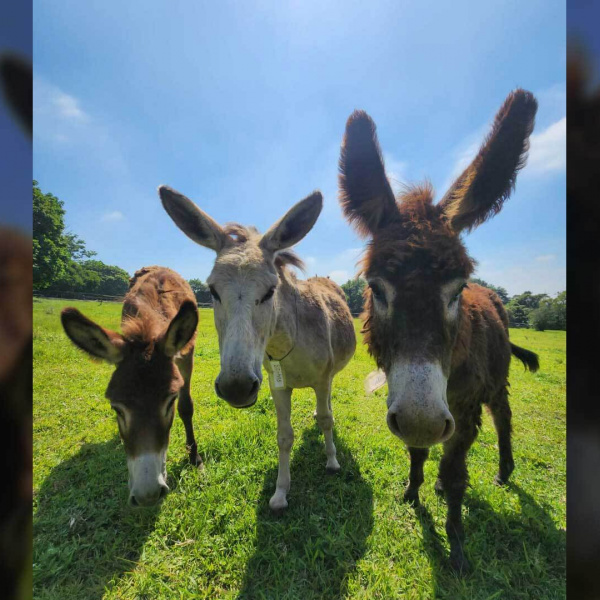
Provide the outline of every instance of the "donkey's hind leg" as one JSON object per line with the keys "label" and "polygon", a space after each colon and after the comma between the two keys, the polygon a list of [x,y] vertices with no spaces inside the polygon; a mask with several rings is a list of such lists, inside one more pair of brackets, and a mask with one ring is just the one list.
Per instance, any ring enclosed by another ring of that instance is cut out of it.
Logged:
{"label": "donkey's hind leg", "polygon": [[337,460],[336,453],[336,449],[333,440],[333,426],[334,422],[331,404],[331,386],[332,380],[328,379],[325,383],[314,388],[316,395],[316,419],[319,426],[324,435],[325,441],[325,446],[327,458],[326,469],[328,473],[335,473],[340,470],[340,466]]}
{"label": "donkey's hind leg", "polygon": [[186,357],[182,359],[178,365],[183,378],[184,378],[184,384],[179,394],[178,407],[178,413],[184,425],[186,436],[186,448],[188,452],[190,463],[200,468],[203,468],[203,462],[201,457],[198,453],[193,427],[193,415],[194,411],[193,402],[190,392],[191,378],[193,366],[193,348]]}
{"label": "donkey's hind leg", "polygon": [[499,453],[499,470],[493,481],[498,485],[503,485],[507,483],[514,469],[514,461],[512,452],[511,435],[511,423],[512,413],[509,404],[507,387],[503,387],[501,391],[488,403],[488,408],[491,413],[498,437]]}
{"label": "donkey's hind leg", "polygon": [[409,447],[408,449],[410,456],[410,468],[409,483],[405,491],[403,498],[405,502],[409,502],[414,506],[419,506],[419,489],[424,480],[423,465],[428,456],[429,452],[429,448],[417,448]]}

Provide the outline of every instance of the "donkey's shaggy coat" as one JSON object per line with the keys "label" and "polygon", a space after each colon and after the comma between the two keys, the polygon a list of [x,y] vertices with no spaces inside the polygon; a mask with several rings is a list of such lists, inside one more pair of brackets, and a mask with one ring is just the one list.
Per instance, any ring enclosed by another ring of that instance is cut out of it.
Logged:
{"label": "donkey's shaggy coat", "polygon": [[423,481],[423,464],[433,443],[445,443],[436,490],[445,492],[448,505],[447,533],[451,543],[451,563],[459,570],[465,569],[461,507],[468,477],[465,457],[481,425],[481,408],[484,404],[492,414],[499,438],[500,466],[496,482],[506,483],[514,467],[511,446],[511,412],[508,401],[508,375],[511,352],[533,372],[539,367],[536,355],[509,342],[507,314],[498,296],[490,290],[467,282],[475,266],[460,238],[460,232],[474,228],[498,212],[514,187],[517,172],[524,166],[537,103],[532,94],[519,89],[508,96],[478,154],[438,204],[434,204],[431,186],[409,188],[396,199],[387,178],[373,120],[364,112],[356,111],[348,120],[340,158],[340,201],[345,214],[361,235],[371,237],[361,269],[369,284],[363,317],[365,341],[388,380],[388,424],[392,432],[407,444],[411,459],[410,478],[404,499],[418,503],[418,490]]}

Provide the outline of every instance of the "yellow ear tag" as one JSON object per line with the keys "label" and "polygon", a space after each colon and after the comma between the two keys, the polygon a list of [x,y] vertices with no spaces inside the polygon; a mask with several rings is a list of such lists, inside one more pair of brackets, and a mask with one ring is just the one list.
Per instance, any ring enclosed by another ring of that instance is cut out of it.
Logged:
{"label": "yellow ear tag", "polygon": [[271,380],[271,386],[275,389],[279,390],[285,388],[285,379],[282,367],[281,366],[280,361],[270,360],[270,364],[272,369]]}

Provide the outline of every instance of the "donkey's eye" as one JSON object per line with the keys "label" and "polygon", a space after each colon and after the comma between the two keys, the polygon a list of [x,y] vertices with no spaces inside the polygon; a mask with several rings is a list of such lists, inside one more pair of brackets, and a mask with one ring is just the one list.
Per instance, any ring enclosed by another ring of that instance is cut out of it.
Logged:
{"label": "donkey's eye", "polygon": [[211,295],[215,301],[219,302],[221,301],[220,297],[213,286],[211,285],[210,284],[209,289]]}
{"label": "donkey's eye", "polygon": [[383,290],[380,286],[379,284],[372,282],[374,283],[369,283],[369,286],[374,297],[378,302],[380,302],[384,304],[386,303],[386,299],[385,294]]}
{"label": "donkey's eye", "polygon": [[265,295],[261,300],[260,302],[263,303],[267,301],[273,297],[275,291],[275,287],[272,287]]}
{"label": "donkey's eye", "polygon": [[452,297],[449,303],[449,305],[451,305],[455,303],[460,297],[462,293],[463,290],[467,287],[468,287],[466,283],[464,284],[463,284],[456,294]]}

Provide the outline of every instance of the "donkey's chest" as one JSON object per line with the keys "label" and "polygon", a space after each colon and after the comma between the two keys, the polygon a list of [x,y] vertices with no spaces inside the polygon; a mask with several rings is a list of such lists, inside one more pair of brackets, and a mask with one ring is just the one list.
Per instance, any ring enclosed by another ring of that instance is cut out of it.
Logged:
{"label": "donkey's chest", "polygon": [[272,389],[278,389],[281,385],[281,379],[283,379],[283,387],[294,388],[312,387],[320,382],[326,370],[327,360],[317,360],[307,352],[300,349],[295,349],[287,356],[280,361],[274,360],[278,357],[273,357],[272,361],[267,355],[262,363],[269,376],[269,383]]}

